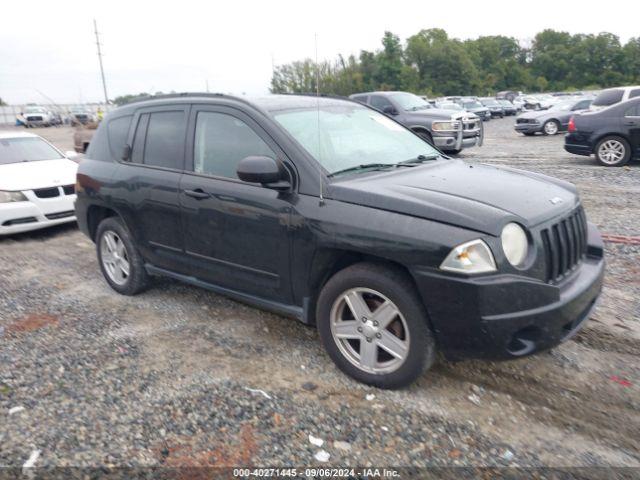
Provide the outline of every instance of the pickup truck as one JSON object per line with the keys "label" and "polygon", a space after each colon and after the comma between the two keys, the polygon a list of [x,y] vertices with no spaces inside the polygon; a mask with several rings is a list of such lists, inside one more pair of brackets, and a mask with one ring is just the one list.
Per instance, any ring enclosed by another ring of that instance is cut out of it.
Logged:
{"label": "pickup truck", "polygon": [[352,94],[349,98],[372,107],[391,117],[396,121],[409,128],[435,146],[447,153],[458,154],[462,149],[476,146],[481,146],[483,142],[483,128],[481,119],[476,115],[466,111],[438,109],[420,97],[409,92],[387,91]]}

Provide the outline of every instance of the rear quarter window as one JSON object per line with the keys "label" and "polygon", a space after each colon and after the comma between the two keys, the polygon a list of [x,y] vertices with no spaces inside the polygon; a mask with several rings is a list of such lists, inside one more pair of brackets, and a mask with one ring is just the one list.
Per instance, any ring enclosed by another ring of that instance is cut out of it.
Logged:
{"label": "rear quarter window", "polygon": [[610,90],[606,90],[600,93],[593,102],[592,104],[596,106],[607,106],[612,105],[621,101],[623,97],[624,91],[621,89],[614,89]]}
{"label": "rear quarter window", "polygon": [[631,91],[629,95],[629,99],[633,98],[638,97],[640,96],[640,88],[639,88]]}
{"label": "rear quarter window", "polygon": [[127,139],[133,115],[128,115],[126,116],[120,117],[109,120],[107,128],[108,132],[110,150],[112,158],[115,162],[121,158]]}

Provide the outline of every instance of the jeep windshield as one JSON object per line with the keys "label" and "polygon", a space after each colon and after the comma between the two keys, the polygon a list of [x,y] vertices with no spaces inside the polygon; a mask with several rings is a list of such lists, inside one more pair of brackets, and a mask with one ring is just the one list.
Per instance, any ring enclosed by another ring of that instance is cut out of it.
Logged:
{"label": "jeep windshield", "polygon": [[420,110],[429,109],[433,108],[432,105],[420,97],[416,95],[409,93],[397,93],[389,95],[403,110],[408,111],[415,111]]}
{"label": "jeep windshield", "polygon": [[329,174],[344,171],[356,173],[368,170],[354,168],[364,165],[374,165],[378,168],[396,165],[411,159],[422,157],[431,158],[439,156],[439,152],[427,142],[386,116],[368,108],[353,103],[342,102],[322,105],[317,108],[292,108],[273,112],[274,119],[287,130],[302,147],[326,169]]}

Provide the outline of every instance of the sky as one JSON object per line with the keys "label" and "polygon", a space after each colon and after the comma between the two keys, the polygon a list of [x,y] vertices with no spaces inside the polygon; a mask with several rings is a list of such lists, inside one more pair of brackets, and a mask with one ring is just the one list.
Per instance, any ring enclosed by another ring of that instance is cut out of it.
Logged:
{"label": "sky", "polygon": [[[104,98],[93,30],[93,18],[97,21],[104,56],[103,60],[109,98],[131,93],[169,91],[207,91],[251,95],[267,94],[273,66],[305,58],[315,58],[315,37],[320,60],[377,49],[384,31],[389,29],[403,40],[424,28],[444,28],[451,37],[463,39],[500,34],[530,41],[536,33],[546,28],[578,33],[597,33],[607,31],[618,35],[623,43],[640,33],[637,15],[602,15],[602,9],[589,1],[582,3],[540,0],[523,5],[512,1],[483,0],[446,2],[402,0],[387,2],[352,0],[324,0],[318,3],[285,0],[257,1],[235,0],[199,2],[190,0],[158,1],[31,0],[27,2],[4,2],[0,22],[0,97],[9,104],[38,103],[78,103],[99,101]],[[631,0],[608,0],[608,12],[637,10]]]}

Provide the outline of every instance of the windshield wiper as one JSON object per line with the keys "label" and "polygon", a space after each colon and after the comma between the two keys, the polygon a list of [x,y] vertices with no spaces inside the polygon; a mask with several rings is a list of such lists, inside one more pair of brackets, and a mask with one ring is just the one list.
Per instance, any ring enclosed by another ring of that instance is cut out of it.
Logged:
{"label": "windshield wiper", "polygon": [[368,164],[363,164],[347,168],[330,173],[327,177],[332,177],[341,174],[350,172],[355,171],[370,169],[375,169],[393,167],[397,165],[392,163],[391,164],[387,163],[370,163]]}
{"label": "windshield wiper", "polygon": [[407,160],[402,161],[397,164],[398,165],[403,165],[421,163],[427,161],[434,160],[440,157],[440,155],[436,154],[427,156],[421,154],[414,158]]}

